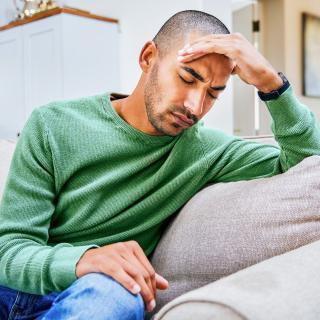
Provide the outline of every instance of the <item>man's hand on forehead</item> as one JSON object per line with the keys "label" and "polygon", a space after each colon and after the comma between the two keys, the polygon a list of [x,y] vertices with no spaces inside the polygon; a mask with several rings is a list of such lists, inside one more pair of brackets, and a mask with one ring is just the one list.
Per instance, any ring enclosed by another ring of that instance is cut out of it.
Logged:
{"label": "man's hand on forehead", "polygon": [[269,92],[278,88],[282,85],[282,80],[275,69],[271,65],[256,49],[244,36],[239,33],[235,33],[233,34],[213,34],[198,38],[198,39],[186,45],[185,47],[178,51],[178,61],[185,63],[192,61],[208,54],[215,53],[224,55],[232,60],[233,64],[233,69],[232,74],[236,74],[245,82],[254,86],[259,90],[263,92]]}

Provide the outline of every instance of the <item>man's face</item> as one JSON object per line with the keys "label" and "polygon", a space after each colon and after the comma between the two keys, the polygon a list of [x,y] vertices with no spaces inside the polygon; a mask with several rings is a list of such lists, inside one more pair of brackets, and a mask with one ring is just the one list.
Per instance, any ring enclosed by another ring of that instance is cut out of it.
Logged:
{"label": "man's face", "polygon": [[[148,75],[145,86],[144,95],[147,115],[150,122],[160,134],[175,136],[179,134],[185,129],[192,125],[196,124],[212,107],[214,103],[225,87],[232,71],[233,66],[231,60],[224,56],[219,54],[209,54],[195,60],[185,63],[177,61],[177,53],[181,46],[174,49],[160,61],[159,58]],[[173,113],[180,113],[194,122],[186,125],[179,121]],[[189,39],[191,43],[197,37]]]}

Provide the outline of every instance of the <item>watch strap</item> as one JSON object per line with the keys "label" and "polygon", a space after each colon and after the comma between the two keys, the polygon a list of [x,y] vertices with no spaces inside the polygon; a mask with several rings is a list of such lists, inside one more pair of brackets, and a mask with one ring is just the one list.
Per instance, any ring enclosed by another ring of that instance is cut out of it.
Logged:
{"label": "watch strap", "polygon": [[289,88],[290,84],[286,77],[284,76],[282,72],[278,72],[278,74],[281,78],[283,81],[283,82],[282,86],[275,90],[270,91],[272,92],[267,93],[261,92],[263,91],[258,91],[258,94],[261,100],[266,101],[272,100],[276,99]]}

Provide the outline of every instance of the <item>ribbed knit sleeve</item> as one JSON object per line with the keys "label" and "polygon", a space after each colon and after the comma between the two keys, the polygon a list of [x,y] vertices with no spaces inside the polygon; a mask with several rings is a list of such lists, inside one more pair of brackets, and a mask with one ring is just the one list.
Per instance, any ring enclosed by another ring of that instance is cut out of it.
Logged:
{"label": "ribbed knit sleeve", "polygon": [[[207,129],[204,141],[204,148],[208,158],[209,178],[209,182],[226,182],[243,180],[247,180],[272,176],[286,171],[297,164],[305,158],[314,155],[320,155],[320,128],[319,123],[312,112],[298,100],[293,91],[292,87],[289,87],[279,98],[265,102],[272,117],[271,129],[279,146],[268,145],[250,141],[222,133],[212,129]],[[224,147],[219,149],[219,145]]]}
{"label": "ribbed knit sleeve", "polygon": [[33,111],[26,124],[17,143],[15,151],[13,156],[0,207],[0,284],[21,291],[37,294],[46,294],[52,291],[60,292],[76,280],[75,267],[81,256],[87,249],[98,246],[94,245],[76,246],[66,243],[60,243],[55,246],[48,246],[49,228],[55,208],[55,168],[48,138],[48,132],[41,116],[41,107]]}

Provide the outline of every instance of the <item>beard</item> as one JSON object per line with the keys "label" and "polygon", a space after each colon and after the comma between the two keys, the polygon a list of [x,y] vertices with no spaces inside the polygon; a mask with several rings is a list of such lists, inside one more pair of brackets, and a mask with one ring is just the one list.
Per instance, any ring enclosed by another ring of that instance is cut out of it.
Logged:
{"label": "beard", "polygon": [[[168,117],[170,110],[160,113],[156,111],[157,107],[159,108],[163,100],[163,96],[161,93],[160,87],[158,81],[158,63],[156,63],[152,69],[149,77],[145,84],[144,93],[144,98],[146,109],[147,116],[149,121],[156,130],[160,133],[164,135],[175,136],[181,132],[170,129],[171,124],[167,121],[166,123],[166,114]],[[174,122],[171,126],[175,126]]]}

